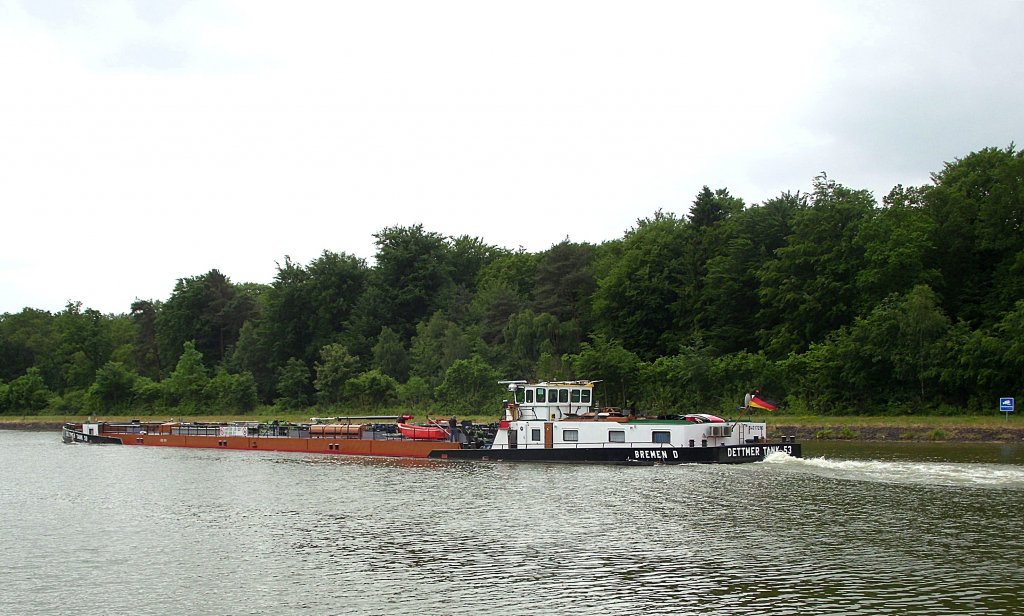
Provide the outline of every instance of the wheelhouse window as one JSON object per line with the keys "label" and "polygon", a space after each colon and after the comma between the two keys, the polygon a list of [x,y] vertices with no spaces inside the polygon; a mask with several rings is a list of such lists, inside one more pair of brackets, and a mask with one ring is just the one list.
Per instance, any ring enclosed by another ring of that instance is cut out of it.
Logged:
{"label": "wheelhouse window", "polygon": [[571,392],[571,403],[580,403],[581,397],[581,391],[577,389],[573,389]]}
{"label": "wheelhouse window", "polygon": [[578,442],[579,439],[578,430],[573,429],[571,430],[563,430],[563,441],[570,442]]}
{"label": "wheelhouse window", "polygon": [[670,443],[670,431],[652,431],[652,443]]}
{"label": "wheelhouse window", "polygon": [[544,403],[546,400],[546,390],[542,387],[538,387],[536,390],[536,401],[539,403]]}
{"label": "wheelhouse window", "polygon": [[527,389],[525,395],[525,402],[528,403],[533,403],[534,392],[535,391],[531,389]]}
{"label": "wheelhouse window", "polygon": [[625,432],[621,430],[612,430],[608,432],[608,438],[609,442],[618,443],[625,443]]}
{"label": "wheelhouse window", "polygon": [[569,400],[569,390],[565,389],[559,389],[558,392],[558,402],[563,403],[567,403]]}
{"label": "wheelhouse window", "polygon": [[591,389],[583,389],[582,392],[582,403],[589,404],[591,401]]}

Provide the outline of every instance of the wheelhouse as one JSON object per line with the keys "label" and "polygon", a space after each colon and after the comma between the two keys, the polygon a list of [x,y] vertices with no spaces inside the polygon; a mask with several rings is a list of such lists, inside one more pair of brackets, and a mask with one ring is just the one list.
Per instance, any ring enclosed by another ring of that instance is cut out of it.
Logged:
{"label": "wheelhouse", "polygon": [[506,401],[506,408],[511,416],[507,419],[527,421],[531,420],[552,421],[573,417],[585,416],[593,413],[595,408],[594,386],[598,381],[562,381],[531,383],[523,381],[507,381],[513,399]]}

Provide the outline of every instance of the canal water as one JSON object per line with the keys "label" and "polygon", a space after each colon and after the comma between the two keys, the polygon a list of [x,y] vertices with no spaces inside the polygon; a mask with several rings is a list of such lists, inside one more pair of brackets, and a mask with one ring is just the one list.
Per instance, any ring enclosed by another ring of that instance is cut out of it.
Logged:
{"label": "canal water", "polygon": [[777,457],[752,465],[631,467],[410,461],[259,452],[63,445],[57,433],[0,431],[0,464],[5,482],[0,494],[0,614],[365,614],[370,615],[517,614],[1024,614],[1024,453],[1020,446],[808,444],[805,460]]}

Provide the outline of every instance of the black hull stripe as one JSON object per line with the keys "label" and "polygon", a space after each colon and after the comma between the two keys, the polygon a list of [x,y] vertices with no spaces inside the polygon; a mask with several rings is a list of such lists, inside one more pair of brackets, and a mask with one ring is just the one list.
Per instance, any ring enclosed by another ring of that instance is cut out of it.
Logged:
{"label": "black hull stripe", "polygon": [[780,451],[794,457],[801,457],[801,445],[796,443],[776,444],[767,444],[695,448],[591,448],[467,449],[430,452],[429,458],[439,459],[499,461],[628,464],[664,463],[669,464],[694,463],[745,463],[761,461],[769,454]]}

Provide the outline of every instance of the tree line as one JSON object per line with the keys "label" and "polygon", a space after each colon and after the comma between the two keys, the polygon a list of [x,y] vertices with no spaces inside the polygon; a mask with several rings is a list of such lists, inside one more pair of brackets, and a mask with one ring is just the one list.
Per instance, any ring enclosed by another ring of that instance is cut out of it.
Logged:
{"label": "tree line", "polygon": [[29,308],[0,316],[0,413],[246,413],[266,404],[290,411],[312,407],[359,409],[406,407],[465,413],[497,412],[502,393],[498,379],[601,379],[601,403],[667,414],[698,409],[728,411],[750,390],[757,387],[792,411],[824,414],[989,412],[1000,396],[1016,396],[1024,382],[1024,157],[1012,144],[1005,149],[987,148],[945,164],[926,186],[894,188],[879,204],[870,192],[846,187],[822,173],[809,193],[789,192],[750,206],[726,189],[702,188],[684,217],[663,210],[639,221],[620,238],[598,244],[566,240],[538,253],[502,248],[469,236],[447,237],[416,225],[378,231],[373,265],[348,253],[326,251],[306,265],[284,258],[270,284],[235,283],[218,270],[178,280],[168,299],[135,301],[127,314],[105,315],[73,301],[57,314]]}

